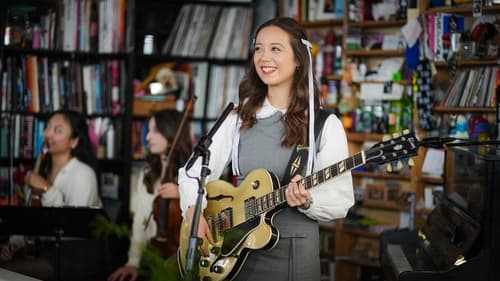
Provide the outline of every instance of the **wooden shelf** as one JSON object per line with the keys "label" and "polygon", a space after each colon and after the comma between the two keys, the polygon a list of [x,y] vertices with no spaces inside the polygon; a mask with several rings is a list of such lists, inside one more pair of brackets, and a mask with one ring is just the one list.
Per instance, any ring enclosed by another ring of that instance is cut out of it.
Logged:
{"label": "wooden shelf", "polygon": [[361,258],[350,256],[339,256],[335,258],[335,261],[340,262],[345,262],[352,263],[363,266],[372,267],[377,268],[381,266],[379,262],[378,261],[374,261],[366,258]]}
{"label": "wooden shelf", "polygon": [[304,27],[307,28],[319,28],[324,27],[341,26],[343,23],[343,19],[333,19],[329,20],[325,20],[307,21],[299,23]]}
{"label": "wooden shelf", "polygon": [[443,184],[444,182],[445,181],[441,178],[436,177],[422,176],[420,179],[422,182],[430,184]]}
{"label": "wooden shelf", "polygon": [[4,46],[3,51],[4,52],[3,56],[33,55],[49,57],[51,58],[53,57],[57,58],[73,60],[82,59],[123,59],[127,58],[128,54],[123,52],[109,53],[84,52],[76,51],[70,52],[57,49],[42,49],[22,48],[15,46]]}
{"label": "wooden shelf", "polygon": [[373,20],[360,22],[348,22],[348,26],[350,27],[361,28],[370,28],[391,27],[401,27],[406,24],[406,19],[403,19],[399,20],[390,20],[384,21],[386,20],[377,21]]}
{"label": "wooden shelf", "polygon": [[334,251],[320,251],[320,256],[321,258],[325,258],[332,259],[333,262],[335,256]]}
{"label": "wooden shelf", "polygon": [[428,215],[434,210],[432,209],[428,209],[422,208],[424,209],[417,209],[414,211],[418,214],[424,215]]}
{"label": "wooden shelf", "polygon": [[493,113],[496,112],[496,107],[456,107],[438,106],[434,106],[433,109],[436,112],[453,113],[457,113],[478,112],[489,112]]}
{"label": "wooden shelf", "polygon": [[408,211],[410,207],[406,206],[400,205],[394,202],[392,202],[380,200],[381,201],[375,202],[377,201],[364,201],[362,205],[363,207],[374,208],[382,209],[394,211]]}
{"label": "wooden shelf", "polygon": [[322,231],[329,231],[334,232],[336,230],[336,226],[334,225],[329,225],[321,224],[320,222],[319,227],[319,229]]}
{"label": "wooden shelf", "polygon": [[342,230],[346,233],[352,235],[360,236],[364,237],[377,239],[380,237],[380,233],[368,231],[369,230],[364,230],[351,228],[347,227],[343,227]]}
{"label": "wooden shelf", "polygon": [[391,57],[396,56],[402,56],[406,53],[404,49],[396,49],[394,50],[347,50],[346,53],[347,56],[366,56],[364,57],[373,56]]}
{"label": "wooden shelf", "polygon": [[[472,17],[472,7],[473,6],[469,5],[468,6],[440,7],[435,7],[426,9],[425,13],[446,13],[463,14],[467,14],[469,13]],[[483,6],[482,8],[482,12],[488,14],[498,12],[500,12],[500,5],[495,5],[497,6]]]}
{"label": "wooden shelf", "polygon": [[382,141],[383,135],[381,134],[360,133],[357,133],[347,132],[347,137],[348,141],[355,142],[374,141]]}
{"label": "wooden shelf", "polygon": [[339,81],[343,79],[343,76],[338,74],[329,74],[331,75],[327,75],[324,77],[328,80],[335,80]]}
{"label": "wooden shelf", "polygon": [[352,83],[359,84],[367,83],[376,84],[384,84],[390,82],[397,84],[406,85],[412,85],[412,81],[377,81],[370,80],[354,81],[353,79]]}
{"label": "wooden shelf", "polygon": [[[457,62],[457,66],[460,67],[475,67],[475,66],[479,67],[490,66],[500,65],[500,59],[490,58],[492,59],[466,59],[460,60]],[[437,67],[447,67],[451,65],[446,61],[434,61],[434,65]]]}
{"label": "wooden shelf", "polygon": [[380,179],[386,179],[403,180],[407,180],[407,181],[411,180],[411,176],[408,174],[385,173],[379,172],[372,172],[356,171],[352,171],[351,174],[356,177],[368,177]]}

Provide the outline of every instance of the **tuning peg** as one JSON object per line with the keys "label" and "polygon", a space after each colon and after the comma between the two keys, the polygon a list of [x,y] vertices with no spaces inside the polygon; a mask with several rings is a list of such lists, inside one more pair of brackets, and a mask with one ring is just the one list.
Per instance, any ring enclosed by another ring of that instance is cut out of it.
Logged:
{"label": "tuning peg", "polygon": [[409,158],[408,161],[408,165],[410,166],[414,166],[415,164],[413,158]]}
{"label": "tuning peg", "polygon": [[387,141],[391,139],[391,135],[389,134],[384,134],[382,138],[383,141]]}
{"label": "tuning peg", "polygon": [[401,136],[401,134],[399,133],[393,133],[392,136],[393,139],[395,139]]}
{"label": "tuning peg", "polygon": [[405,135],[410,133],[410,130],[408,129],[404,129],[403,132],[404,136]]}
{"label": "tuning peg", "polygon": [[402,161],[397,161],[396,167],[398,171],[402,170],[403,166],[403,165]]}
{"label": "tuning peg", "polygon": [[386,166],[386,171],[388,172],[392,172],[392,167],[391,163],[387,163]]}

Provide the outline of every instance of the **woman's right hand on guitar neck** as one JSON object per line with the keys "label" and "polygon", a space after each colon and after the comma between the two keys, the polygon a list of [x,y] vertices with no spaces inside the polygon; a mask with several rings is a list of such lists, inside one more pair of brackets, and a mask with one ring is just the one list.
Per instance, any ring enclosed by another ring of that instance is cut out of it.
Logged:
{"label": "woman's right hand on guitar neck", "polygon": [[[200,244],[200,251],[203,256],[209,256],[208,244],[206,243],[209,243],[215,246],[215,244],[211,231],[205,218],[202,214],[199,221],[197,236],[204,241],[201,246]],[[189,230],[191,230],[195,206],[190,206],[187,211],[187,217],[189,224]],[[191,231],[188,232],[191,233]]]}

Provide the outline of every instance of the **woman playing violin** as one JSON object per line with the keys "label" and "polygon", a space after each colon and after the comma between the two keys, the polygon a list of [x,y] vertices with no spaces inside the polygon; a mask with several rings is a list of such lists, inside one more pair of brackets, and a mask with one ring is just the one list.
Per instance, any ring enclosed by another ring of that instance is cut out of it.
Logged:
{"label": "woman playing violin", "polygon": [[[131,278],[127,280],[133,281],[137,279],[142,249],[146,244],[156,240],[168,240],[164,242],[173,244],[176,249],[178,245],[178,237],[163,237],[161,226],[166,222],[163,220],[169,220],[167,232],[174,231],[178,233],[180,226],[180,210],[178,203],[179,194],[177,182],[177,171],[187,160],[192,150],[192,144],[189,126],[182,126],[183,115],[174,110],[163,110],[154,113],[148,122],[148,132],[146,136],[149,150],[147,166],[140,174],[133,221],[133,225],[127,263],[116,270],[108,277],[108,281],[126,280],[126,276]],[[167,217],[158,216],[156,211],[159,199],[167,199],[168,204],[173,208],[168,208],[169,211]],[[165,256],[175,254],[170,251],[164,250],[169,252]],[[176,220],[179,224],[173,225]]]}
{"label": "woman playing violin", "polygon": [[[98,175],[97,163],[88,134],[88,128],[85,118],[76,111],[64,109],[52,112],[49,116],[43,132],[44,156],[39,158],[40,166],[26,176],[25,181],[31,188],[33,193],[41,198],[40,202],[42,207],[87,207],[102,208],[102,203],[99,196],[97,175]],[[56,252],[56,248],[53,241],[48,238],[36,247],[34,255],[26,255],[33,246],[25,236],[13,235],[9,237],[9,242],[0,246],[0,266],[8,270],[20,273],[43,280],[52,280],[56,274],[57,267],[54,263]],[[71,238],[60,243],[61,252],[71,253],[71,259],[61,259],[60,272],[61,280],[89,280],[86,274],[91,275],[99,271],[100,261],[96,258],[101,255],[99,242],[91,239],[75,239]]]}

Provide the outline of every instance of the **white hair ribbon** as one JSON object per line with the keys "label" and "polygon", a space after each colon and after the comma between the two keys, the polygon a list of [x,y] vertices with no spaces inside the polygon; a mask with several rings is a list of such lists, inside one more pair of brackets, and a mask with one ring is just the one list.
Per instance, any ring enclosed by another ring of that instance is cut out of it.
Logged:
{"label": "white hair ribbon", "polygon": [[308,40],[301,39],[302,44],[306,46],[308,53],[309,58],[308,75],[309,104],[308,114],[309,116],[309,150],[306,175],[311,175],[312,171],[313,160],[316,154],[316,148],[314,130],[315,113],[314,108],[314,91],[313,82],[312,61],[312,57],[311,53],[312,45]]}
{"label": "white hair ribbon", "polygon": [[239,176],[240,174],[239,168],[238,153],[238,148],[240,136],[240,129],[242,122],[241,118],[239,116],[236,123],[235,134],[233,138],[232,149],[232,171],[233,175]]}

